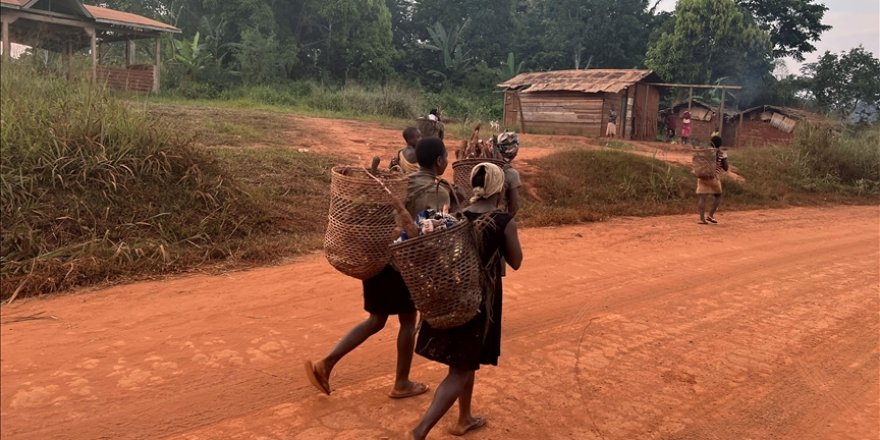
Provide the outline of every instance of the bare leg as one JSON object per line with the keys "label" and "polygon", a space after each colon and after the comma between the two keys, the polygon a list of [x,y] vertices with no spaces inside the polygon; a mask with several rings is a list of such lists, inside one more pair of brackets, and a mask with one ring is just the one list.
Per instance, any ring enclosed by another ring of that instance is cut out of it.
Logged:
{"label": "bare leg", "polygon": [[366,320],[356,326],[345,335],[325,358],[315,363],[315,367],[316,373],[328,382],[332,370],[338,361],[373,335],[383,329],[388,317],[387,315],[371,314]]}
{"label": "bare leg", "polygon": [[437,388],[432,401],[428,409],[412,433],[413,438],[417,440],[425,439],[428,433],[451,407],[456,400],[461,396],[465,388],[469,383],[472,385],[475,371],[471,370],[463,370],[452,367],[450,367],[447,375]]}
{"label": "bare leg", "polygon": [[416,318],[417,314],[414,312],[399,315],[400,327],[397,340],[397,361],[395,383],[392,392],[397,394],[401,394],[411,392],[418,387],[424,387],[424,384],[417,384],[409,380],[415,342],[416,327]]}
{"label": "bare leg", "polygon": [[476,418],[471,414],[471,403],[473,390],[475,379],[475,374],[471,374],[469,379],[461,393],[458,399],[459,412],[459,416],[457,424],[453,429],[460,432],[466,432],[468,427],[472,425],[476,422]]}
{"label": "bare leg", "polygon": [[716,212],[720,205],[722,199],[722,195],[720,194],[715,194],[712,206],[710,210],[709,216],[710,218],[714,218]]}
{"label": "bare leg", "polygon": [[701,223],[705,223],[705,199],[706,195],[700,194],[698,196],[698,208],[700,220]]}

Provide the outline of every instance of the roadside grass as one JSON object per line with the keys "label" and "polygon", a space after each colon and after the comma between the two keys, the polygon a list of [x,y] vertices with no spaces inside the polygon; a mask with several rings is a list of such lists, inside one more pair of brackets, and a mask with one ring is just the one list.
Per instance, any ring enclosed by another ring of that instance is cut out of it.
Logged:
{"label": "roadside grass", "polygon": [[[525,191],[523,207],[519,216],[525,226],[548,226],[601,220],[614,216],[643,216],[694,213],[696,180],[688,167],[628,153],[614,148],[596,151],[566,149],[530,162],[538,170],[528,178],[533,190]],[[723,178],[724,194],[723,210],[734,210],[839,204],[880,204],[880,151],[877,147],[880,136],[876,128],[856,134],[837,137],[821,131],[804,131],[793,145],[732,150],[728,152],[731,164],[746,180],[741,182]]]}
{"label": "roadside grass", "polygon": [[[166,116],[140,112],[101,89],[84,82],[69,82],[56,77],[38,75],[4,64],[0,100],[0,189],[0,246],[0,298],[35,293],[47,293],[107,281],[181,271],[218,264],[230,267],[268,262],[319,246],[329,180],[326,173],[332,161],[328,158],[285,151],[270,152],[253,150],[211,152],[191,142],[199,133],[186,132],[186,122],[171,120]],[[234,129],[226,131],[229,136],[250,135]]]}
{"label": "roadside grass", "polygon": [[526,195],[519,217],[525,226],[548,226],[604,220],[612,216],[629,215],[644,216],[679,213],[694,204],[688,196],[693,180],[688,170],[654,159],[612,150],[593,151],[567,149],[530,162],[539,170],[529,183],[540,198]]}
{"label": "roadside grass", "polygon": [[[283,143],[300,132],[290,114],[293,107],[256,105],[235,108],[236,101],[151,105],[165,100],[121,99],[90,84],[37,75],[3,66],[0,117],[0,222],[0,298],[61,291],[80,286],[200,269],[230,269],[275,262],[321,248],[329,193],[329,168],[346,159],[298,152]],[[693,213],[695,179],[687,167],[632,153],[629,143],[616,141],[599,150],[585,150],[580,140],[563,136],[553,140],[555,153],[529,161],[523,207],[519,215],[524,226],[534,227],[598,221],[611,217]],[[804,131],[794,146],[730,150],[731,161],[746,182],[725,181],[725,210],[839,203],[880,203],[880,154],[876,147],[880,138],[876,129],[837,138],[821,131]],[[461,122],[450,135],[469,136],[472,125]],[[389,117],[384,122],[397,128],[406,123]]]}

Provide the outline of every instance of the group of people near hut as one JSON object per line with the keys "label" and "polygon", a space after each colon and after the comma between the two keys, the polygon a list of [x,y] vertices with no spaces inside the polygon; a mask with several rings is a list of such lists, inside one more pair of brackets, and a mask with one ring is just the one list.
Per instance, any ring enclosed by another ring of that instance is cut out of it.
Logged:
{"label": "group of people near hut", "polygon": [[343,336],[323,359],[305,362],[306,376],[317,389],[327,395],[331,394],[330,376],[335,366],[342,358],[385,327],[389,315],[397,315],[400,325],[397,340],[397,358],[394,382],[387,396],[397,399],[420,395],[429,391],[429,386],[409,379],[414,352],[426,358],[447,365],[448,373],[436,388],[432,401],[419,421],[407,434],[411,439],[424,439],[457,400],[459,413],[456,423],[448,429],[450,434],[460,436],[486,425],[486,420],[474,414],[471,408],[476,371],[483,365],[497,365],[500,354],[502,306],[502,276],[505,263],[515,270],[522,264],[523,255],[514,218],[518,205],[519,174],[509,165],[517,153],[517,144],[510,144],[500,151],[506,166],[486,162],[475,165],[470,174],[472,190],[467,200],[461,200],[461,192],[441,177],[449,164],[449,154],[442,139],[434,136],[422,138],[419,128],[409,127],[402,132],[406,145],[391,161],[391,169],[409,175],[405,208],[414,217],[423,210],[447,210],[459,213],[473,224],[480,261],[489,281],[482,286],[482,301],[477,315],[464,324],[450,328],[436,328],[424,320],[417,326],[418,312],[401,274],[389,264],[378,275],[363,281],[364,308],[369,316]]}

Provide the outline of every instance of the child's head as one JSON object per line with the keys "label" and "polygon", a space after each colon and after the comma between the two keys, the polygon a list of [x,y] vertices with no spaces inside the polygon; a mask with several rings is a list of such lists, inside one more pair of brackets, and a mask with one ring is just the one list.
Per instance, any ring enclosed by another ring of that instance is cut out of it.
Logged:
{"label": "child's head", "polygon": [[439,175],[444,173],[448,164],[446,147],[441,139],[437,137],[427,137],[421,139],[416,146],[416,157],[421,169],[430,170]]}
{"label": "child's head", "polygon": [[409,146],[415,147],[418,143],[421,138],[421,133],[419,129],[415,127],[408,127],[403,130],[403,137],[408,147]]}
{"label": "child's head", "polygon": [[722,139],[717,133],[713,133],[713,134],[710,141],[712,146],[717,149],[721,147],[722,145]]}

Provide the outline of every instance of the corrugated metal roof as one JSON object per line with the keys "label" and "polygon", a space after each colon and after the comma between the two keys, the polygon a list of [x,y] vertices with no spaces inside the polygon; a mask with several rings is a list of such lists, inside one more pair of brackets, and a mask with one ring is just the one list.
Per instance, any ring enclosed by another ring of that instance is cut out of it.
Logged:
{"label": "corrugated metal roof", "polygon": [[618,93],[631,86],[641,81],[662,82],[661,78],[651,70],[625,69],[587,69],[583,70],[567,70],[524,73],[497,85],[501,87],[511,89],[520,89],[524,93],[561,91],[571,91],[587,93]]}
{"label": "corrugated metal roof", "polygon": [[6,4],[14,6],[21,7],[25,5],[30,0],[0,0],[0,4]]}
{"label": "corrugated metal roof", "polygon": [[[98,23],[109,25],[123,26],[135,28],[161,31],[166,32],[181,32],[176,27],[154,20],[136,14],[90,5],[84,5],[78,0],[74,0],[72,4],[76,5],[83,8],[82,19],[89,21],[93,20]],[[30,12],[37,13],[46,12],[42,9],[32,8],[35,3],[31,0],[0,0],[0,4],[7,7],[18,8]]]}
{"label": "corrugated metal roof", "polygon": [[[821,125],[840,125],[843,123],[839,120],[835,119],[819,114],[800,109],[779,106],[767,105],[763,105],[744,110],[740,113],[745,115],[760,111],[772,111],[792,118],[806,121],[812,124]],[[739,113],[735,115],[739,117]]]}
{"label": "corrugated metal roof", "polygon": [[144,28],[172,32],[179,32],[180,30],[173,26],[154,20],[135,14],[125,12],[91,5],[84,5],[87,11],[94,17],[97,22],[109,24]]}

